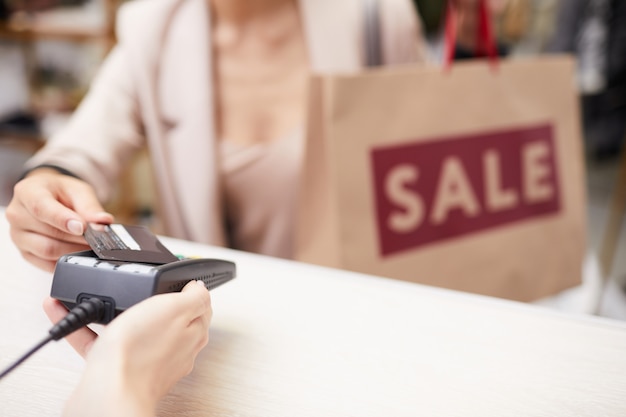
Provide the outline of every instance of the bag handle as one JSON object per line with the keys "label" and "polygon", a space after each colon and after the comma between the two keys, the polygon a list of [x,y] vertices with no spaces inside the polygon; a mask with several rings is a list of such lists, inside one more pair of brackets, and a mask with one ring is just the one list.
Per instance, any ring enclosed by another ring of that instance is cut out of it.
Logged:
{"label": "bag handle", "polygon": [[[476,48],[475,52],[477,57],[487,57],[494,66],[496,66],[498,59],[497,49],[493,32],[491,19],[487,4],[487,0],[478,0],[476,4],[478,21],[476,36]],[[448,0],[446,10],[444,37],[444,69],[449,69],[453,62],[456,42],[457,38],[458,18],[456,7],[453,0]]]}
{"label": "bag handle", "polygon": [[380,27],[379,7],[378,0],[362,0],[361,2],[363,10],[364,34],[364,39],[365,65],[368,67],[375,67],[383,64],[381,45],[382,45]]}

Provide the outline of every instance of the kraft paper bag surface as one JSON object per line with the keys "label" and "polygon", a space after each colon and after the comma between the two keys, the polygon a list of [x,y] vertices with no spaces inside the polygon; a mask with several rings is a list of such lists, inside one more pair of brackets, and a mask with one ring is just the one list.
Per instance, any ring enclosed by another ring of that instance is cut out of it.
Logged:
{"label": "kraft paper bag surface", "polygon": [[301,261],[419,283],[523,301],[534,300],[580,284],[586,245],[586,202],[581,131],[573,61],[569,56],[546,56],[534,58],[501,61],[495,65],[479,60],[455,64],[447,71],[433,67],[405,67],[401,69],[378,69],[355,75],[314,76],[311,81],[306,151],[298,216],[296,258]]}

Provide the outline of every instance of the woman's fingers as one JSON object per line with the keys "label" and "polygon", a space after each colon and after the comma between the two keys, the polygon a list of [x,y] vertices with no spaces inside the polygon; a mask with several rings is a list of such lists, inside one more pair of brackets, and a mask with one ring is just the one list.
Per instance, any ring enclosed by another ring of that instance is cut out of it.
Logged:
{"label": "woman's fingers", "polygon": [[49,271],[52,263],[64,254],[89,248],[82,236],[87,222],[108,223],[113,222],[113,216],[103,210],[92,187],[84,181],[46,169],[40,169],[35,171],[15,186],[13,197],[5,212],[10,228],[11,237],[15,244],[26,259],[37,266]]}
{"label": "woman's fingers", "polygon": [[11,236],[14,242],[20,249],[23,255],[28,254],[43,261],[55,262],[60,257],[65,254],[90,249],[84,240],[77,242],[68,242],[56,240],[43,235],[31,232],[14,233],[11,229]]}
{"label": "woman's fingers", "polygon": [[43,270],[47,272],[54,272],[56,265],[56,261],[47,261],[40,258],[30,253],[28,253],[23,251],[19,251],[24,259],[36,267]]}
{"label": "woman's fingers", "polygon": [[84,242],[82,235],[68,233],[61,229],[52,226],[40,218],[34,216],[26,209],[16,205],[12,202],[6,210],[6,216],[11,226],[12,234],[17,235],[24,233],[33,233],[45,236],[51,239],[66,242],[79,243]]}

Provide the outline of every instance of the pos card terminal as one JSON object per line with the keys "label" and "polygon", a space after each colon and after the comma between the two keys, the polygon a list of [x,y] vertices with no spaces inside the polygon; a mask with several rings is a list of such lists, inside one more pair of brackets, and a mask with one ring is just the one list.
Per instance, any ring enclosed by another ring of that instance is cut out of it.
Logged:
{"label": "pos card terminal", "polygon": [[84,235],[92,250],[67,254],[61,257],[57,262],[54,273],[51,291],[51,297],[59,300],[70,309],[85,300],[96,297],[105,303],[105,314],[98,323],[105,324],[111,321],[120,313],[135,304],[153,295],[180,291],[190,280],[201,280],[209,290],[214,288],[234,278],[236,274],[236,268],[234,262],[218,259],[180,259],[174,255],[145,227],[116,224],[106,225],[89,224]]}

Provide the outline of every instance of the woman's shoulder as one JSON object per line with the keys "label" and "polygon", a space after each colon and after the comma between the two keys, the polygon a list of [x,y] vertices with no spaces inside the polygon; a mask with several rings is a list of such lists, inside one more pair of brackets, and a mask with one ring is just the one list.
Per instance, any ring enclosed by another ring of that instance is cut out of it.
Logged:
{"label": "woman's shoulder", "polygon": [[172,15],[183,6],[203,0],[135,0],[122,4],[119,9],[116,20],[116,28],[118,39],[123,40],[130,38],[137,38],[148,37],[152,38],[163,31],[168,24]]}
{"label": "woman's shoulder", "polygon": [[135,22],[140,21],[147,25],[151,24],[150,18],[164,16],[168,15],[173,8],[187,0],[133,0],[133,1],[123,3],[119,8],[117,18],[118,26],[125,23],[130,20]]}
{"label": "woman's shoulder", "polygon": [[390,64],[396,64],[418,62],[423,62],[428,60],[428,55],[426,43],[421,25],[421,18],[413,0],[377,0],[380,5],[380,17],[382,25],[383,41],[386,62]]}

